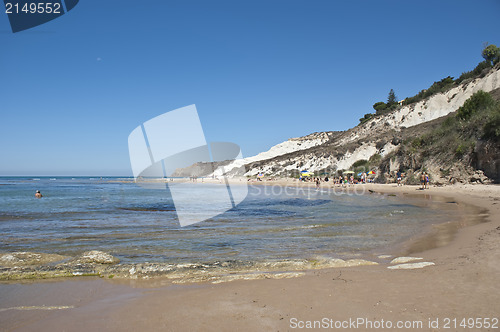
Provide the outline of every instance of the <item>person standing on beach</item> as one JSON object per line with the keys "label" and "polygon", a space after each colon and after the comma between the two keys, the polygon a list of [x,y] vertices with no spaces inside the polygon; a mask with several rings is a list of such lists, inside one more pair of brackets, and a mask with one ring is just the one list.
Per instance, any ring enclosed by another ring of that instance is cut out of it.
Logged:
{"label": "person standing on beach", "polygon": [[397,174],[397,184],[398,186],[402,186],[401,182],[402,178],[401,171],[398,171]]}
{"label": "person standing on beach", "polygon": [[425,178],[426,180],[425,172],[422,172],[420,177],[421,189],[421,190],[425,189]]}
{"label": "person standing on beach", "polygon": [[429,177],[427,173],[425,173],[425,189],[429,189]]}
{"label": "person standing on beach", "polygon": [[40,191],[41,190],[36,190],[35,197],[36,198],[42,198],[43,197]]}

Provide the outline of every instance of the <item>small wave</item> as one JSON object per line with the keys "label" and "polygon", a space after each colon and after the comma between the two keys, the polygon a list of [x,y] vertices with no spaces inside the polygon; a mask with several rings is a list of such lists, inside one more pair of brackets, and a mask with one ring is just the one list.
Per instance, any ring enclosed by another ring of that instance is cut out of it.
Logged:
{"label": "small wave", "polygon": [[389,215],[389,216],[400,215],[406,213],[402,210],[394,210],[390,212]]}
{"label": "small wave", "polygon": [[20,307],[0,308],[0,312],[4,311],[13,310],[56,310],[71,309],[75,307],[73,306],[18,306]]}
{"label": "small wave", "polygon": [[146,206],[140,207],[120,207],[117,209],[122,210],[130,211],[147,212],[166,212],[175,211],[175,208],[170,206],[165,207],[157,206]]}
{"label": "small wave", "polygon": [[329,225],[324,225],[317,224],[313,225],[307,225],[295,226],[287,227],[282,230],[286,231],[293,230],[307,229],[311,229],[327,227]]}
{"label": "small wave", "polygon": [[282,206],[305,207],[312,207],[327,204],[332,202],[330,200],[320,199],[305,199],[296,198],[292,199],[275,199],[256,202],[252,202],[245,204],[248,206],[253,206],[253,205],[261,207],[262,206]]}
{"label": "small wave", "polygon": [[230,210],[225,213],[233,214],[233,213],[238,215],[239,216],[292,216],[296,215],[296,213],[292,211],[284,210],[280,210],[260,207],[255,209],[247,208],[249,207],[246,206],[242,207],[237,207]]}
{"label": "small wave", "polygon": [[162,275],[169,279],[173,279],[172,283],[187,283],[207,281],[213,283],[218,283],[236,280],[263,279],[278,279],[283,278],[296,277],[304,275],[302,271],[336,267],[349,267],[365,265],[376,265],[376,262],[359,259],[350,259],[346,260],[334,258],[316,257],[318,258],[306,259],[280,260],[251,262],[245,261],[218,261],[210,263],[189,263],[167,264],[141,264],[128,266],[125,268],[124,275],[117,269],[114,271],[123,277],[137,277],[148,278],[152,276],[158,276]]}

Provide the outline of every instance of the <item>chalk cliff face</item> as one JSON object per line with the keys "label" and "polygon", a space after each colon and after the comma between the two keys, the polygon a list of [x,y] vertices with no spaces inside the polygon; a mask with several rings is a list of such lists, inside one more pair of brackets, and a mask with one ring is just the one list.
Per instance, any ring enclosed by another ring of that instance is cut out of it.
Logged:
{"label": "chalk cliff face", "polygon": [[[226,170],[238,167],[245,166],[247,176],[254,176],[259,173],[275,176],[288,174],[306,169],[312,171],[348,169],[355,162],[362,159],[367,160],[378,154],[381,159],[397,151],[403,140],[411,135],[418,135],[418,131],[409,129],[420,126],[427,127],[433,125],[447,115],[456,111],[470,97],[479,90],[490,92],[500,88],[500,67],[492,69],[482,78],[470,79],[444,93],[439,93],[419,102],[401,107],[394,111],[380,116],[376,116],[368,121],[351,129],[341,132],[326,132],[314,133],[303,137],[290,139],[273,147],[269,150],[258,155],[233,162],[226,166]],[[392,171],[400,167],[396,159],[386,171]]]}

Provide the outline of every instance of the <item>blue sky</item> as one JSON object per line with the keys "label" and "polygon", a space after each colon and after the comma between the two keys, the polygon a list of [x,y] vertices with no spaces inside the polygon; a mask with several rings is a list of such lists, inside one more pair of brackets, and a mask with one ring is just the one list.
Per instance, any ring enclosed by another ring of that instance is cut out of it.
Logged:
{"label": "blue sky", "polygon": [[241,146],[244,156],[251,156],[287,139],[319,131],[344,130],[356,125],[360,117],[371,111],[374,103],[386,99],[388,91],[393,88],[400,99],[412,95],[449,75],[456,77],[481,61],[481,51],[484,41],[500,45],[498,30],[500,0],[473,1],[449,0],[431,1],[295,1],[291,0],[243,1],[82,1],[68,14],[41,26],[15,34],[11,33],[6,13],[0,14],[0,113],[1,117],[0,146],[0,175],[131,175],[127,143],[129,133],[141,123],[165,112],[196,103],[207,141],[233,141]]}

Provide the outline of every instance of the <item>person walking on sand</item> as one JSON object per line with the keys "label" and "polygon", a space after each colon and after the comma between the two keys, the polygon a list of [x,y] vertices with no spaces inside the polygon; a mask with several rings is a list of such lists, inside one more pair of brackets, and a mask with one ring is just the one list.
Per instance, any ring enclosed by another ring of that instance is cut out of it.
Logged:
{"label": "person walking on sand", "polygon": [[401,182],[402,178],[401,171],[398,170],[396,177],[397,175],[397,186],[402,186]]}
{"label": "person walking on sand", "polygon": [[425,189],[425,178],[426,180],[425,172],[422,172],[420,177],[421,189],[421,190]]}
{"label": "person walking on sand", "polygon": [[316,183],[316,189],[319,190],[320,186],[320,179],[318,178],[317,177],[315,181]]}
{"label": "person walking on sand", "polygon": [[425,173],[425,189],[429,189],[429,177],[427,173]]}
{"label": "person walking on sand", "polygon": [[35,197],[36,198],[42,198],[43,197],[40,191],[41,190],[36,190]]}

